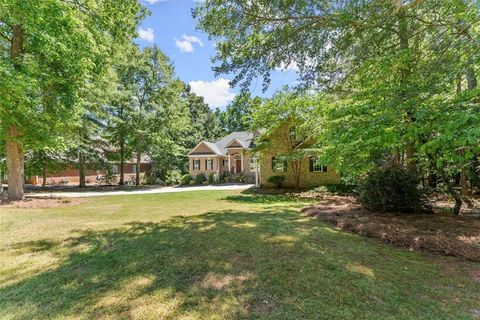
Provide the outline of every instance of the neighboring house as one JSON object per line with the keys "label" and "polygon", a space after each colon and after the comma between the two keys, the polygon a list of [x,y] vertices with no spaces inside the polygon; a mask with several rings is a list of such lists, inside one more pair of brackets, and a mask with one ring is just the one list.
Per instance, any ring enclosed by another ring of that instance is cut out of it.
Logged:
{"label": "neighboring house", "polygon": [[[294,175],[289,163],[277,159],[286,152],[282,147],[283,134],[279,130],[285,130],[284,127],[270,135],[270,142],[266,148],[255,148],[254,144],[256,135],[246,131],[234,132],[215,142],[202,141],[189,152],[189,174],[194,177],[199,174],[207,176],[213,172],[221,176],[230,175],[234,177],[242,173],[247,176],[259,186],[272,186],[268,181],[269,176],[280,175],[285,176],[284,187],[294,187]],[[335,184],[340,183],[340,174],[331,166],[321,164],[315,156],[299,160],[300,188],[308,188],[325,184]],[[307,143],[304,147],[312,145]]]}
{"label": "neighboring house", "polygon": [[203,174],[207,177],[211,174],[216,174],[220,177],[226,175],[234,177],[242,174],[254,181],[257,170],[256,160],[251,151],[253,146],[254,134],[250,132],[240,131],[234,132],[215,142],[202,141],[195,146],[188,154],[189,162],[189,174],[195,177],[199,174]]}
{"label": "neighboring house", "polygon": [[[59,172],[46,175],[46,185],[75,185],[79,183],[79,170],[73,166]],[[116,175],[119,180],[120,165],[116,164],[112,164],[109,170],[104,169],[88,168],[85,173],[86,183],[90,184],[101,183],[101,178],[108,174]],[[135,179],[137,168],[136,159],[126,160],[124,167],[124,178],[125,182]],[[151,173],[151,160],[147,157],[142,157],[140,165],[140,176],[142,179],[144,175]],[[43,185],[43,177],[41,176],[30,176],[26,177],[26,184],[39,185]]]}

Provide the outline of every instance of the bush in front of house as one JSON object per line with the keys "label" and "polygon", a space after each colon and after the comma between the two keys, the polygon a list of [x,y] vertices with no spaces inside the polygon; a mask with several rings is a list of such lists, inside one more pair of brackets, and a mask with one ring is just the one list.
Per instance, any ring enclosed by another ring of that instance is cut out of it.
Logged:
{"label": "bush in front of house", "polygon": [[194,181],[192,176],[190,174],[186,174],[182,176],[181,176],[179,180],[180,185],[187,185],[191,183],[191,181]]}
{"label": "bush in front of house", "polygon": [[220,179],[217,173],[210,173],[208,177],[208,184],[214,184],[219,183]]}
{"label": "bush in front of house", "polygon": [[182,177],[181,172],[178,170],[168,170],[165,179],[166,184],[171,185],[175,185],[179,184]]}
{"label": "bush in front of house", "polygon": [[206,180],[207,182],[207,179],[205,175],[206,174],[201,173],[195,176],[195,183],[198,184],[203,184]]}
{"label": "bush in front of house", "polygon": [[281,189],[285,180],[285,176],[277,175],[274,176],[270,176],[267,180],[269,182],[273,184],[278,188]]}
{"label": "bush in front of house", "polygon": [[401,166],[390,166],[388,167],[376,168],[368,172],[365,178],[360,181],[357,190],[357,197],[361,204],[367,209],[384,212],[411,212],[430,211],[426,198],[426,194],[424,190],[420,188],[417,178]]}
{"label": "bush in front of house", "polygon": [[189,185],[195,185],[196,184],[195,179],[191,179],[193,180],[190,180]]}

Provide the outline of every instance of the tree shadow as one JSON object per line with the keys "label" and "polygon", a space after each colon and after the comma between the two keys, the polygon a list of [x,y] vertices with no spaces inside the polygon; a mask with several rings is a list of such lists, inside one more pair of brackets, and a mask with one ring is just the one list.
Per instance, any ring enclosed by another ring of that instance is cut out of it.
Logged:
{"label": "tree shadow", "polygon": [[[377,245],[367,254],[359,250],[366,244],[351,236],[336,232],[318,232],[324,226],[316,220],[300,216],[297,211],[282,208],[266,209],[260,212],[225,211],[213,212],[198,216],[178,217],[160,223],[144,222],[131,222],[119,228],[101,231],[76,230],[79,236],[56,242],[48,239],[33,243],[24,243],[22,250],[36,252],[50,252],[60,247],[69,253],[61,258],[59,266],[18,282],[0,288],[0,317],[27,318],[59,318],[63,317],[86,318],[151,318],[174,319],[185,316],[196,318],[318,318],[319,311],[324,318],[340,314],[345,317],[385,315],[398,311],[399,305],[391,306],[384,302],[401,296],[400,304],[405,306],[416,301],[417,291],[423,293],[421,285],[412,289],[411,281],[421,281],[422,272],[404,281],[405,272],[401,270],[396,274],[383,275],[377,281],[378,268],[395,267],[401,259],[406,265],[413,260],[413,271],[422,267],[410,252],[404,257],[394,253],[390,256]],[[419,307],[418,312],[430,312],[438,307],[433,300]],[[374,288],[386,281],[388,290]],[[392,294],[392,285],[399,287]],[[379,262],[370,262],[377,257]]]}

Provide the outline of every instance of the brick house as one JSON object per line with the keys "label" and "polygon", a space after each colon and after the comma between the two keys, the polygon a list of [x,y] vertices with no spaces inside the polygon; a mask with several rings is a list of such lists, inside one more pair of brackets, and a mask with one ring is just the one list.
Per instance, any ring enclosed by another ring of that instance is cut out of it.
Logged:
{"label": "brick house", "polygon": [[[215,142],[202,141],[193,148],[188,155],[189,161],[189,174],[195,176],[202,173],[207,176],[213,172],[221,176],[227,174],[234,176],[242,173],[247,176],[258,186],[273,186],[267,181],[270,176],[278,175],[285,176],[284,187],[294,187],[294,175],[288,162],[278,160],[286,151],[283,147],[284,141],[292,131],[292,126],[285,124],[269,135],[269,142],[266,148],[258,148],[255,144],[255,139],[258,135],[245,131],[233,132],[219,140]],[[300,176],[300,188],[309,188],[326,184],[335,184],[340,183],[340,175],[331,165],[322,165],[315,155],[307,156],[299,162]],[[313,144],[305,142],[302,147],[307,148]]]}
{"label": "brick house", "polygon": [[[75,185],[79,184],[79,170],[72,166],[55,173],[46,173],[46,185]],[[120,165],[116,164],[112,164],[108,170],[101,168],[87,168],[85,171],[85,177],[87,185],[90,184],[95,184],[100,182],[100,178],[105,176],[108,173],[115,176],[119,179]],[[137,168],[136,159],[126,160],[124,167],[124,178],[125,182],[135,178]],[[151,171],[151,160],[147,157],[142,157],[139,170],[140,170],[140,177],[143,178],[145,174],[149,174]],[[25,177],[25,184],[39,185],[43,185],[43,177],[39,175]]]}
{"label": "brick house", "polygon": [[257,172],[257,166],[256,159],[253,155],[252,150],[253,146],[254,134],[250,132],[242,131],[233,132],[219,140],[215,142],[201,141],[188,153],[189,163],[189,174],[195,176],[199,174],[203,174],[207,177],[212,173],[221,176],[230,175],[234,177],[242,174],[252,180],[254,179]]}

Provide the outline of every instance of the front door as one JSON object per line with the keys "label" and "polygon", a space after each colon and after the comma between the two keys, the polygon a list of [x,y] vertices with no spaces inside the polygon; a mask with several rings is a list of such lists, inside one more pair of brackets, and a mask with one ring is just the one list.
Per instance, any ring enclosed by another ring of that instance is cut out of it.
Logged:
{"label": "front door", "polygon": [[241,172],[241,160],[239,159],[237,159],[235,163],[236,167],[234,168],[236,169],[235,172],[237,173]]}

